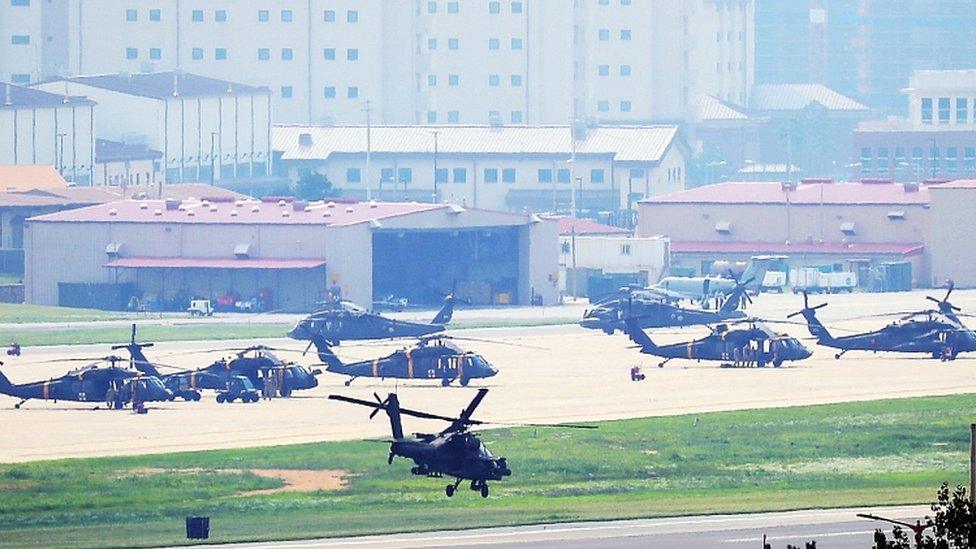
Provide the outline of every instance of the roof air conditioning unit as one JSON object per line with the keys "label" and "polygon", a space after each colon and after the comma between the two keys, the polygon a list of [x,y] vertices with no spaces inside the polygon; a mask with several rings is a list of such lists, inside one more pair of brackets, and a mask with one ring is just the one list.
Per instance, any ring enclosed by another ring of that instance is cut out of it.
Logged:
{"label": "roof air conditioning unit", "polygon": [[115,259],[119,258],[122,254],[123,248],[123,243],[119,242],[110,242],[105,248],[105,252],[107,256],[111,259]]}
{"label": "roof air conditioning unit", "polygon": [[730,222],[724,221],[720,221],[715,224],[714,228],[717,233],[725,235],[731,234],[731,226]]}
{"label": "roof air conditioning unit", "polygon": [[843,222],[840,227],[840,231],[844,234],[850,236],[856,235],[856,226],[854,222]]}
{"label": "roof air conditioning unit", "polygon": [[246,259],[250,257],[252,252],[251,245],[249,244],[240,244],[234,247],[234,254],[235,258],[240,259]]}

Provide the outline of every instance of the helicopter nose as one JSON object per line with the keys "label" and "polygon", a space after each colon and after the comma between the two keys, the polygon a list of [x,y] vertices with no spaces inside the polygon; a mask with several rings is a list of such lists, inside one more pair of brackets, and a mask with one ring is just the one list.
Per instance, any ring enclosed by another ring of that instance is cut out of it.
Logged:
{"label": "helicopter nose", "polygon": [[288,337],[298,340],[307,340],[311,339],[311,335],[309,329],[304,321],[299,321],[293,328],[287,332]]}

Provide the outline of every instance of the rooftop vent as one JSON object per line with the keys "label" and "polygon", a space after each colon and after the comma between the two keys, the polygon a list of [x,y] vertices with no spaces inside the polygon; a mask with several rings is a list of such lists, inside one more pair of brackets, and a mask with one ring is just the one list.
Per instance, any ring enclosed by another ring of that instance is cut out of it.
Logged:
{"label": "rooftop vent", "polygon": [[845,235],[851,236],[856,235],[857,231],[856,230],[856,224],[853,222],[843,222],[840,227],[840,231]]}
{"label": "rooftop vent", "polygon": [[153,213],[154,216],[161,216],[162,214],[162,210],[160,209],[155,209]]}
{"label": "rooftop vent", "polygon": [[165,201],[165,206],[166,210],[177,210],[181,205],[179,200],[171,198],[167,198]]}
{"label": "rooftop vent", "polygon": [[139,205],[140,210],[147,210],[148,208],[148,204],[144,202]]}
{"label": "rooftop vent", "polygon": [[302,146],[308,147],[312,146],[313,142],[311,133],[300,133],[299,136],[299,145]]}
{"label": "rooftop vent", "polygon": [[244,203],[244,201],[242,200],[239,200],[235,201],[235,206],[238,207],[243,207]]}
{"label": "rooftop vent", "polygon": [[370,200],[369,204],[369,208],[374,209],[378,207],[378,205],[376,201],[374,200]]}
{"label": "rooftop vent", "polygon": [[279,207],[283,207],[287,206],[288,203],[283,199],[280,199],[277,203],[277,204]]}
{"label": "rooftop vent", "polygon": [[183,204],[179,204],[177,207],[177,210],[180,211],[184,211],[188,208]]}
{"label": "rooftop vent", "polygon": [[217,212],[218,210],[217,206],[215,205],[210,205],[209,210],[211,212]]}
{"label": "rooftop vent", "polygon": [[731,227],[731,223],[726,221],[720,221],[715,223],[714,229],[718,234],[728,235],[732,233]]}
{"label": "rooftop vent", "polygon": [[190,218],[191,217],[195,216],[195,211],[191,209],[187,210],[187,214]]}
{"label": "rooftop vent", "polygon": [[346,210],[346,213],[352,213],[354,212],[354,208],[351,206],[347,206]]}
{"label": "rooftop vent", "polygon": [[251,256],[252,249],[250,244],[240,244],[235,246],[234,250],[234,254],[235,258],[240,259],[245,259]]}
{"label": "rooftop vent", "polygon": [[108,215],[111,216],[117,216],[118,212],[117,209],[113,208],[108,211]]}
{"label": "rooftop vent", "polygon": [[239,214],[237,210],[233,210],[230,212],[230,216],[233,217],[238,217]]}
{"label": "rooftop vent", "polygon": [[256,204],[251,207],[251,212],[253,213],[257,213],[260,211],[260,207]]}
{"label": "rooftop vent", "polygon": [[286,210],[281,211],[281,217],[290,217],[291,214],[289,210],[286,209]]}
{"label": "rooftop vent", "polygon": [[328,208],[334,208],[336,207],[336,203],[333,201],[329,201],[327,205]]}
{"label": "rooftop vent", "polygon": [[332,215],[331,211],[327,210],[323,212],[322,216],[327,218],[332,216]]}

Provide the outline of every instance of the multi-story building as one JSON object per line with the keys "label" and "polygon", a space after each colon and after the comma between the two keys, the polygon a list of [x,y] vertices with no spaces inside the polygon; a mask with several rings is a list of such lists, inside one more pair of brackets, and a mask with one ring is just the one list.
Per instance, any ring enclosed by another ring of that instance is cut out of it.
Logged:
{"label": "multi-story building", "polygon": [[0,82],[0,165],[53,165],[66,180],[80,184],[88,184],[94,162],[94,123],[96,103],[88,98],[67,94],[57,94]]}
{"label": "multi-story building", "polygon": [[676,126],[605,126],[586,128],[565,126],[374,126],[368,130],[365,126],[277,126],[274,133],[275,169],[294,180],[309,172],[324,174],[346,196],[392,200],[443,201],[480,208],[522,212],[525,208],[535,211],[598,211],[630,209],[637,199],[684,189],[689,151]]}
{"label": "multi-story building", "polygon": [[99,139],[144,146],[162,153],[162,158],[150,164],[161,163],[162,169],[139,170],[148,180],[155,180],[155,172],[159,170],[163,182],[187,182],[247,179],[269,175],[270,144],[272,123],[270,90],[171,70],[167,72],[68,77],[39,84],[35,88],[49,92],[85,96],[98,102],[99,122],[97,133]]}
{"label": "multi-story building", "polygon": [[283,0],[271,6],[236,1],[212,2],[165,0],[53,0],[20,8],[0,4],[0,21],[16,9],[25,9],[41,35],[31,42],[41,49],[31,71],[2,67],[2,73],[30,74],[31,81],[61,73],[80,74],[182,70],[215,78],[272,88],[277,120],[305,124],[373,122],[403,124],[564,124],[576,117],[623,123],[688,119],[702,93],[746,105],[753,76],[752,0],[663,0],[643,3],[626,0],[585,0],[558,3],[551,0],[496,0],[481,2],[402,0]]}
{"label": "multi-story building", "polygon": [[905,90],[909,98],[909,118],[891,118],[886,120],[862,122],[854,133],[854,172],[863,177],[884,177],[918,182],[927,179],[953,179],[976,177],[976,70],[958,71],[919,71],[912,75],[909,87]]}

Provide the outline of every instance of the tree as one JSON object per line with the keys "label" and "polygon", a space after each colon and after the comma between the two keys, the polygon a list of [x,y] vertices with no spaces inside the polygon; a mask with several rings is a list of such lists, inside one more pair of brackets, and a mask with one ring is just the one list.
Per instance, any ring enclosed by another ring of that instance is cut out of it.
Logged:
{"label": "tree", "polygon": [[293,184],[292,189],[293,194],[297,197],[306,200],[317,200],[337,196],[337,191],[326,176],[317,172],[311,172],[301,176],[299,180]]}
{"label": "tree", "polygon": [[[922,549],[950,549],[976,547],[976,505],[969,497],[965,488],[959,485],[951,494],[947,482],[939,489],[937,501],[931,507],[936,516],[926,518],[926,522],[932,525],[933,534],[924,534],[918,547]],[[909,549],[913,547],[911,537],[897,525],[892,532],[892,539],[888,540],[881,530],[875,532],[875,549]]]}

